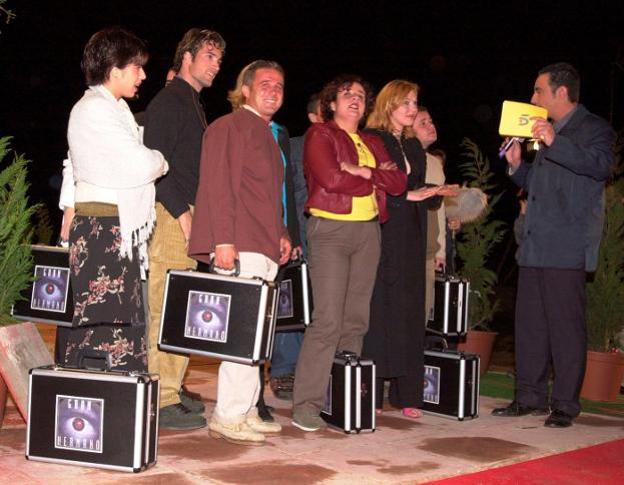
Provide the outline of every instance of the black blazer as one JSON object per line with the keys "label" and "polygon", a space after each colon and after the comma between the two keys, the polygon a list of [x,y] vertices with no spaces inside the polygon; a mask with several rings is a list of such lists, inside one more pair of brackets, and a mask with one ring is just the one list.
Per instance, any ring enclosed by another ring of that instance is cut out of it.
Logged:
{"label": "black blazer", "polygon": [[286,200],[287,228],[292,245],[294,247],[301,245],[298,218],[295,201],[294,177],[290,154],[290,140],[288,130],[281,125],[277,124],[278,130],[278,144],[286,159],[285,175],[284,173],[286,187]]}
{"label": "black blazer", "polygon": [[516,257],[520,266],[565,269],[583,269],[593,272],[596,268],[604,218],[604,188],[606,180],[611,176],[615,163],[613,151],[614,131],[606,121],[591,113],[583,105],[578,105],[571,118],[556,135],[550,147],[542,146],[531,164],[522,161],[521,165],[511,176],[512,180],[528,192],[527,209],[521,237],[521,241]]}
{"label": "black blazer", "polygon": [[[391,159],[398,167],[401,171],[406,172],[405,157],[409,161],[411,169],[407,183],[407,190],[414,190],[425,186],[426,160],[426,154],[419,140],[414,137],[407,138],[403,135],[400,142],[391,132],[374,129],[369,129],[368,132],[377,135],[383,142],[386,150]],[[435,196],[419,203],[428,210],[439,209],[443,197]],[[398,196],[387,195],[388,206],[396,206],[406,202],[406,192]]]}

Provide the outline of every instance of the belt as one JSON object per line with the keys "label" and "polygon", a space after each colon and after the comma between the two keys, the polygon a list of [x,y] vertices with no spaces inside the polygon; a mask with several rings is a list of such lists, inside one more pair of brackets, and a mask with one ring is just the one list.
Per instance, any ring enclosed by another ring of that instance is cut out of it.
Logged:
{"label": "belt", "polygon": [[98,202],[82,202],[75,204],[75,214],[83,216],[104,217],[119,217],[118,206],[114,204]]}

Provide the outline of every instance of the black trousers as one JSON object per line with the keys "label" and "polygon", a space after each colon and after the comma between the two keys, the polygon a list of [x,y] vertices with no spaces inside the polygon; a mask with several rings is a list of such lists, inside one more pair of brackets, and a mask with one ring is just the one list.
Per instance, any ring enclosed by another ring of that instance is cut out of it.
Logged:
{"label": "black trousers", "polygon": [[[585,270],[574,270],[520,267],[519,272],[516,307],[515,338],[516,368],[516,399],[522,406],[545,407],[550,404],[553,409],[557,409],[576,417],[581,411],[579,396],[584,376],[586,361],[587,335],[585,316]],[[548,380],[551,362],[554,375],[554,382],[550,403],[548,399]]]}

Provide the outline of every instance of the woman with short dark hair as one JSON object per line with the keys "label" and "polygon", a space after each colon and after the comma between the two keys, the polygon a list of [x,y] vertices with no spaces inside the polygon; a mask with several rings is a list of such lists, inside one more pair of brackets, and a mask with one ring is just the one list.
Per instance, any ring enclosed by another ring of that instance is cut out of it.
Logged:
{"label": "woman with short dark hair", "polygon": [[124,98],[133,98],[145,77],[143,67],[148,57],[145,43],[133,34],[121,28],[115,27],[99,31],[90,38],[85,48],[81,65],[89,88],[72,109],[68,126],[68,141],[74,184],[75,215],[69,231],[70,252],[69,257],[71,282],[74,302],[74,329],[59,328],[57,336],[57,360],[63,365],[77,365],[81,356],[94,350],[109,355],[113,367],[122,370],[147,370],[145,316],[141,285],[141,275],[147,267],[146,244],[155,220],[154,200],[155,196],[154,181],[168,171],[168,166],[160,152],[146,148],[142,142],[142,135]]}
{"label": "woman with short dark hair", "polygon": [[304,166],[308,187],[307,212],[311,215],[307,227],[308,250],[314,305],[312,323],[306,330],[295,374],[293,425],[305,431],[315,431],[326,425],[319,415],[324,404],[333,358],[336,352],[345,351],[360,353],[364,336],[368,328],[370,303],[380,251],[380,224],[387,220],[386,193],[399,194],[405,190],[406,176],[391,162],[380,140],[374,136],[359,131],[359,126],[372,103],[372,94],[367,84],[358,76],[341,76],[326,85],[321,94],[321,106],[326,123],[315,123],[307,131],[304,144]]}

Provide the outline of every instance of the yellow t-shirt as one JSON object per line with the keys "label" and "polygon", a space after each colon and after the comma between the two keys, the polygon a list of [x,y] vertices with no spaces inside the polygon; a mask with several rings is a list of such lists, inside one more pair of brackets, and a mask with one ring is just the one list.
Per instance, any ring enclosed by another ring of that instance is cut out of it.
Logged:
{"label": "yellow t-shirt", "polygon": [[[350,213],[346,214],[339,214],[314,208],[310,208],[310,213],[315,216],[334,220],[355,221],[366,221],[375,218],[378,214],[378,209],[374,189],[369,195],[358,197],[352,197],[352,209]],[[356,147],[358,155],[358,165],[372,168],[376,168],[376,161],[373,155],[361,139],[357,133],[348,133]]]}

